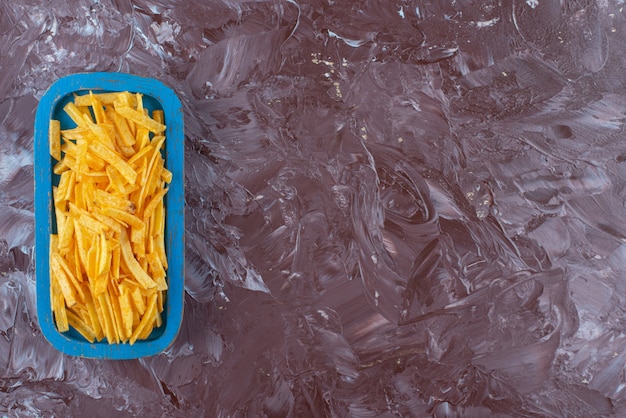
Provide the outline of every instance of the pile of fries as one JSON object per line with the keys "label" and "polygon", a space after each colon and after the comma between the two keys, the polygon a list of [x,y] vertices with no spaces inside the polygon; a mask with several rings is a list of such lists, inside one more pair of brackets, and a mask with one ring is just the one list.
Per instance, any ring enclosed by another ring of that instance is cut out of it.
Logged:
{"label": "pile of fries", "polygon": [[70,326],[90,342],[106,340],[111,344],[131,343],[148,338],[154,328],[163,325],[161,316],[167,285],[166,280],[167,260],[164,242],[165,220],[164,197],[173,174],[165,168],[161,152],[165,139],[164,114],[158,109],[151,114],[144,108],[142,95],[127,92],[94,94],[75,96],[63,109],[75,124],[76,128],[61,130],[59,120],[50,120],[50,153],[58,162],[52,170],[61,177],[53,192],[57,234],[50,235],[51,303],[57,329],[61,332],[67,332]]}

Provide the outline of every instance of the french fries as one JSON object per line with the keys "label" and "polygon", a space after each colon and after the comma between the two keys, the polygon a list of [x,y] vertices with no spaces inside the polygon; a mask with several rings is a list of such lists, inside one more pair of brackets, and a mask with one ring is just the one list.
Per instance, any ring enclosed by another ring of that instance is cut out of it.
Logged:
{"label": "french fries", "polygon": [[63,108],[69,118],[76,124],[75,128],[62,130],[57,119],[50,122],[50,154],[57,162],[52,171],[59,176],[58,186],[52,187],[57,233],[50,238],[50,284],[51,306],[58,331],[65,332],[72,328],[90,342],[106,340],[110,344],[129,343],[148,338],[153,329],[162,325],[163,300],[168,287],[166,279],[167,263],[164,240],[165,222],[164,199],[173,176],[166,168],[161,152],[165,141],[164,112],[155,109],[151,117],[144,107],[142,95],[127,92],[95,94],[77,96]]}

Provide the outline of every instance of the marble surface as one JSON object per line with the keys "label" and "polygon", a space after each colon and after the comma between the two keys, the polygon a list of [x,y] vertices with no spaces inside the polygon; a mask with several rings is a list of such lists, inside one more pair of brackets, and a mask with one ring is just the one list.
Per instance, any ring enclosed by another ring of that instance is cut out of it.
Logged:
{"label": "marble surface", "polygon": [[[624,128],[626,105],[626,30],[623,0],[517,0],[271,1],[24,0],[0,3],[0,415],[14,417],[78,416],[83,417],[625,417],[626,307],[626,148]],[[33,118],[39,99],[54,79],[83,71],[119,71],[157,78],[176,90],[184,105],[186,138],[186,293],[183,326],[173,346],[161,355],[132,361],[101,361],[62,356],[40,334],[35,306],[33,184]]]}

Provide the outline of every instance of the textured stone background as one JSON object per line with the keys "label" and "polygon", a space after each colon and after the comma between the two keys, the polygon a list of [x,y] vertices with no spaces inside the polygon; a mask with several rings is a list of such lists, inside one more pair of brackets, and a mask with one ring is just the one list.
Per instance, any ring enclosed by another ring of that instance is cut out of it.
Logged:
{"label": "textured stone background", "polygon": [[[5,416],[324,417],[590,417],[626,415],[624,365],[626,361],[626,225],[625,190],[626,30],[623,0],[273,1],[24,0],[0,3],[0,412]],[[38,329],[33,261],[33,118],[40,97],[56,78],[81,71],[121,71],[157,78],[176,90],[184,105],[186,127],[186,294],[184,323],[175,344],[161,355],[134,361],[101,361],[64,357],[46,342]]]}

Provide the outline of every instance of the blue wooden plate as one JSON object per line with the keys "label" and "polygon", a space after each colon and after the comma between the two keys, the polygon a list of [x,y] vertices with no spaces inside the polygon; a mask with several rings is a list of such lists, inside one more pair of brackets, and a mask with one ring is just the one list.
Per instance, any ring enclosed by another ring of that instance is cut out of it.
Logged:
{"label": "blue wooden plate", "polygon": [[[42,98],[37,109],[34,128],[35,136],[34,174],[35,180],[35,219],[36,225],[35,246],[37,306],[40,327],[47,340],[57,349],[66,354],[91,358],[114,359],[130,359],[158,354],[170,346],[178,334],[182,320],[184,291],[184,131],[182,106],[175,92],[157,80],[121,73],[80,73],[61,78],[52,85]],[[150,110],[163,109],[167,128],[164,154],[165,166],[174,174],[165,198],[166,218],[165,244],[169,267],[167,273],[168,288],[162,315],[163,325],[153,331],[147,340],[138,340],[133,346],[127,343],[109,344],[105,339],[100,342],[90,343],[71,327],[68,332],[60,333],[55,326],[50,299],[50,265],[49,260],[50,234],[56,232],[52,187],[58,184],[58,177],[52,173],[53,161],[49,153],[49,119],[60,120],[62,130],[72,128],[76,125],[64,114],[63,107],[77,95],[88,94],[91,89],[94,93],[125,91],[144,94],[144,106]]]}

